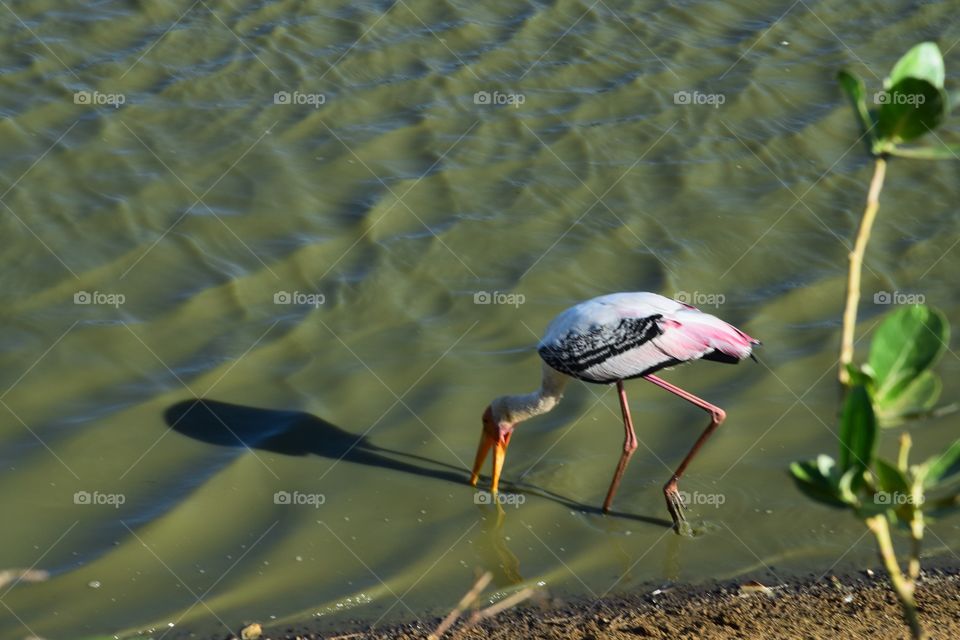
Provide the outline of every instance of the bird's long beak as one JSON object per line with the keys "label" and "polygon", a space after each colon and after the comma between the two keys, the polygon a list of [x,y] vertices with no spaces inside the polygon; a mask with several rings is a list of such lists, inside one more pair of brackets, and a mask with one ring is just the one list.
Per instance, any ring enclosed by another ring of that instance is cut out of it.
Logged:
{"label": "bird's long beak", "polygon": [[494,443],[494,451],[493,468],[491,488],[491,493],[496,494],[498,491],[498,486],[501,473],[505,458],[506,452],[512,432],[509,432]]}
{"label": "bird's long beak", "polygon": [[492,480],[491,487],[491,493],[497,493],[501,473],[505,459],[506,451],[513,432],[507,432],[496,436],[483,429],[475,460],[470,481],[472,486],[477,486],[480,470],[491,448],[494,449]]}
{"label": "bird's long beak", "polygon": [[476,486],[477,484],[481,468],[491,447],[496,443],[496,438],[487,433],[486,429],[483,429],[480,442],[477,451],[470,481],[471,486]]}

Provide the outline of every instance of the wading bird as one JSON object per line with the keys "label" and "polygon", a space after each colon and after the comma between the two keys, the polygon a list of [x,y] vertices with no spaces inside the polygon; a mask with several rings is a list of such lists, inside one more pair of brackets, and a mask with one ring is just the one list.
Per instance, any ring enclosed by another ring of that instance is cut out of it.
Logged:
{"label": "wading bird", "polygon": [[624,380],[640,377],[690,402],[708,413],[712,420],[663,488],[667,506],[677,531],[684,519],[683,502],[677,487],[678,481],[704,442],[725,419],[725,412],[720,408],[654,375],[660,369],[700,359],[734,363],[752,356],[752,348],[760,343],[733,326],[692,306],[652,293],[639,292],[604,295],[578,304],[561,313],[550,325],[537,350],[544,363],[541,388],[531,394],[502,396],[493,400],[483,414],[483,430],[471,477],[471,485],[476,486],[481,467],[490,449],[494,449],[491,491],[496,494],[508,444],[518,423],[551,410],[556,406],[570,377],[592,383],[617,385],[625,432],[623,449],[602,509],[607,512],[629,461],[638,445],[623,384]]}

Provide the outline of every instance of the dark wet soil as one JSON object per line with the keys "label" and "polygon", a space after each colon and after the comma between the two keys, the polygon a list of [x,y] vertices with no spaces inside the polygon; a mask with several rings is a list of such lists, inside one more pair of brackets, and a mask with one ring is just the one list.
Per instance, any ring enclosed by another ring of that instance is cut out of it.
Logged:
{"label": "dark wet soil", "polygon": [[[543,597],[540,602],[504,612],[467,630],[462,620],[443,636],[447,638],[510,640],[522,638],[541,638],[550,640],[693,639],[755,639],[782,638],[824,639],[900,639],[909,637],[901,617],[899,605],[882,571],[871,575],[866,572],[841,578],[801,579],[785,584],[758,585],[747,581],[699,586],[680,586],[659,590],[654,587],[637,593],[595,600],[565,600]],[[923,573],[916,594],[925,628],[932,638],[960,638],[960,566],[946,565]],[[360,625],[335,631],[315,629],[309,625],[278,628],[264,627],[264,638],[275,640],[356,639],[389,640],[424,639],[439,625],[439,618],[371,630]]]}

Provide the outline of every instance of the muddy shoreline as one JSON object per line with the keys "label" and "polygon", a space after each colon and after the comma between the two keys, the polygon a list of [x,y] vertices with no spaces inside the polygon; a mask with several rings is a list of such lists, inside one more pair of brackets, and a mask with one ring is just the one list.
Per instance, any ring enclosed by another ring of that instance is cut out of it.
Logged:
{"label": "muddy shoreline", "polygon": [[[549,597],[504,612],[465,631],[461,619],[444,638],[511,640],[519,638],[543,638],[549,640],[704,638],[710,640],[725,638],[765,639],[770,638],[851,638],[900,639],[908,637],[897,601],[882,570],[876,570],[838,576],[796,578],[785,583],[760,585],[749,580],[643,589],[630,594],[605,597],[599,600]],[[942,562],[922,574],[917,595],[925,628],[933,638],[960,638],[960,562]],[[412,622],[370,629],[361,622],[341,624],[335,631],[310,622],[298,625],[264,626],[262,638],[276,640],[358,639],[401,640],[426,638],[440,622],[440,617],[424,617],[422,622]],[[240,636],[236,635],[194,636],[219,640]]]}

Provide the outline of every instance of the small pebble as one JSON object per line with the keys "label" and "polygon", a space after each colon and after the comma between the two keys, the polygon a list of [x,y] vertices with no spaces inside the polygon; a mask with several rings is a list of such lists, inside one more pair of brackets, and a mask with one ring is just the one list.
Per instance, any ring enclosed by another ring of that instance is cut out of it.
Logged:
{"label": "small pebble", "polygon": [[240,636],[242,640],[257,640],[262,635],[262,627],[257,623],[252,623],[241,630]]}
{"label": "small pebble", "polygon": [[770,588],[756,581],[750,581],[740,586],[740,595],[762,594],[772,598],[774,594]]}

